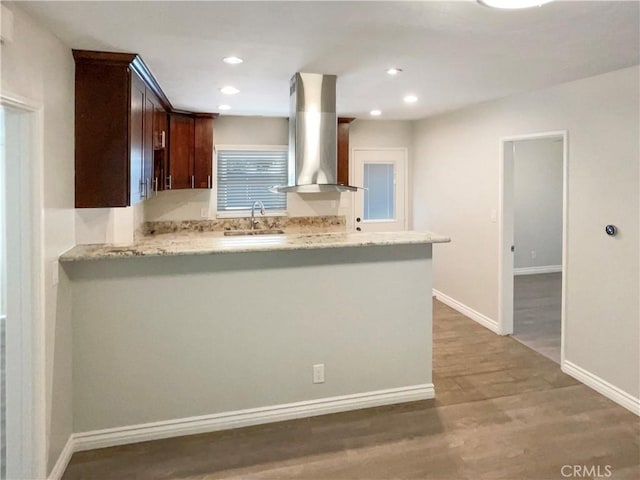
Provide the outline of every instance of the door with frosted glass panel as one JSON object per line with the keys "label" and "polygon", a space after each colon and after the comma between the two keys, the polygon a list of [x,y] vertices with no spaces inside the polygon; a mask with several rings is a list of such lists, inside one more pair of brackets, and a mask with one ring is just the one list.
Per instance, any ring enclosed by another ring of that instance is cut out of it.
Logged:
{"label": "door with frosted glass panel", "polygon": [[355,215],[354,228],[358,231],[397,231],[406,229],[406,174],[407,152],[404,148],[396,149],[353,149],[354,184],[365,188],[355,193]]}

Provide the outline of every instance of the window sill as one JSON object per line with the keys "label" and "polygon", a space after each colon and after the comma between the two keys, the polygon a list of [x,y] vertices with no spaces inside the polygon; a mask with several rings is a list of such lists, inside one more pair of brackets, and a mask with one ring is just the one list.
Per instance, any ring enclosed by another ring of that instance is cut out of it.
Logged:
{"label": "window sill", "polygon": [[[231,212],[225,211],[216,213],[216,218],[246,218],[251,217],[251,210],[247,210],[245,211],[235,211]],[[265,217],[288,216],[287,211],[282,210],[278,210],[266,211],[265,215],[260,214],[259,210],[256,210],[255,214],[256,218]]]}

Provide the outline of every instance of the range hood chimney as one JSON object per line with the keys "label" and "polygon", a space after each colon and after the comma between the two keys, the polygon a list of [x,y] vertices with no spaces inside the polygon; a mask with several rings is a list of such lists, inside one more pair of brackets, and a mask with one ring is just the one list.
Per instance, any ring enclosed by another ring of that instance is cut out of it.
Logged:
{"label": "range hood chimney", "polygon": [[289,147],[288,185],[272,187],[271,191],[283,193],[350,192],[356,191],[357,187],[337,184],[337,125],[336,102],[336,75],[297,73],[292,78],[290,84]]}

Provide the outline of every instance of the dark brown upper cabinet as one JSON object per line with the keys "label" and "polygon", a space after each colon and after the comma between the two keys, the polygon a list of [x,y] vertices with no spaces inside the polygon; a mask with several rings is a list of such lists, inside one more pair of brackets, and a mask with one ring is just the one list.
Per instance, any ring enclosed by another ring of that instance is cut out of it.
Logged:
{"label": "dark brown upper cabinet", "polygon": [[171,106],[140,57],[134,54],[73,50],[76,65],[75,91],[75,206],[81,208],[122,207],[132,205],[149,196],[153,190],[154,160],[154,122],[155,108],[164,115]]}
{"label": "dark brown upper cabinet", "polygon": [[214,118],[201,115],[195,115],[194,146],[194,180],[195,188],[212,188],[213,176],[213,126]]}
{"label": "dark brown upper cabinet", "polygon": [[173,112],[169,116],[169,151],[169,166],[166,187],[173,190],[180,189],[212,188],[213,142],[213,126],[214,114],[197,114]]}
{"label": "dark brown upper cabinet", "polygon": [[193,188],[192,184],[193,180],[194,143],[193,141],[195,128],[193,116],[183,114],[173,113],[169,115],[170,148],[169,163],[169,173],[167,181],[167,188],[172,190]]}
{"label": "dark brown upper cabinet", "polygon": [[[75,136],[75,207],[83,208],[126,207],[153,196],[158,191],[169,187],[168,179],[180,188],[205,188],[211,185],[211,162],[213,146],[213,114],[186,114],[192,119],[175,127],[177,135],[170,147],[168,113],[174,114],[173,107],[140,57],[135,54],[74,50],[73,55],[76,63]],[[170,153],[175,151],[176,158],[172,161]]]}
{"label": "dark brown upper cabinet", "polygon": [[338,117],[337,134],[337,178],[338,184],[346,185],[350,185],[349,178],[349,130],[351,124],[356,118]]}
{"label": "dark brown upper cabinet", "polygon": [[131,84],[131,91],[129,125],[129,161],[128,170],[130,182],[129,187],[129,205],[135,204],[145,197],[148,184],[146,162],[148,162],[147,152],[149,143],[145,137],[145,128],[147,124],[145,89],[144,82],[134,73],[132,73]]}

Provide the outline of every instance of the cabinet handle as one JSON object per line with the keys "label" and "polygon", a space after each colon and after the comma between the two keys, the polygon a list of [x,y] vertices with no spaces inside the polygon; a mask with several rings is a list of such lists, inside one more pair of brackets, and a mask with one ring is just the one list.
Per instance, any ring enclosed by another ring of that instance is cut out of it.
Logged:
{"label": "cabinet handle", "polygon": [[209,175],[208,178],[208,188],[210,189],[212,188],[211,181],[211,175]]}
{"label": "cabinet handle", "polygon": [[161,134],[161,148],[165,148],[166,144],[165,143],[165,131],[162,131]]}
{"label": "cabinet handle", "polygon": [[191,188],[194,189],[195,187],[195,177],[193,174],[191,177]]}
{"label": "cabinet handle", "polygon": [[168,183],[167,184],[167,189],[170,190],[172,189],[172,181],[171,176],[170,174],[167,178]]}

